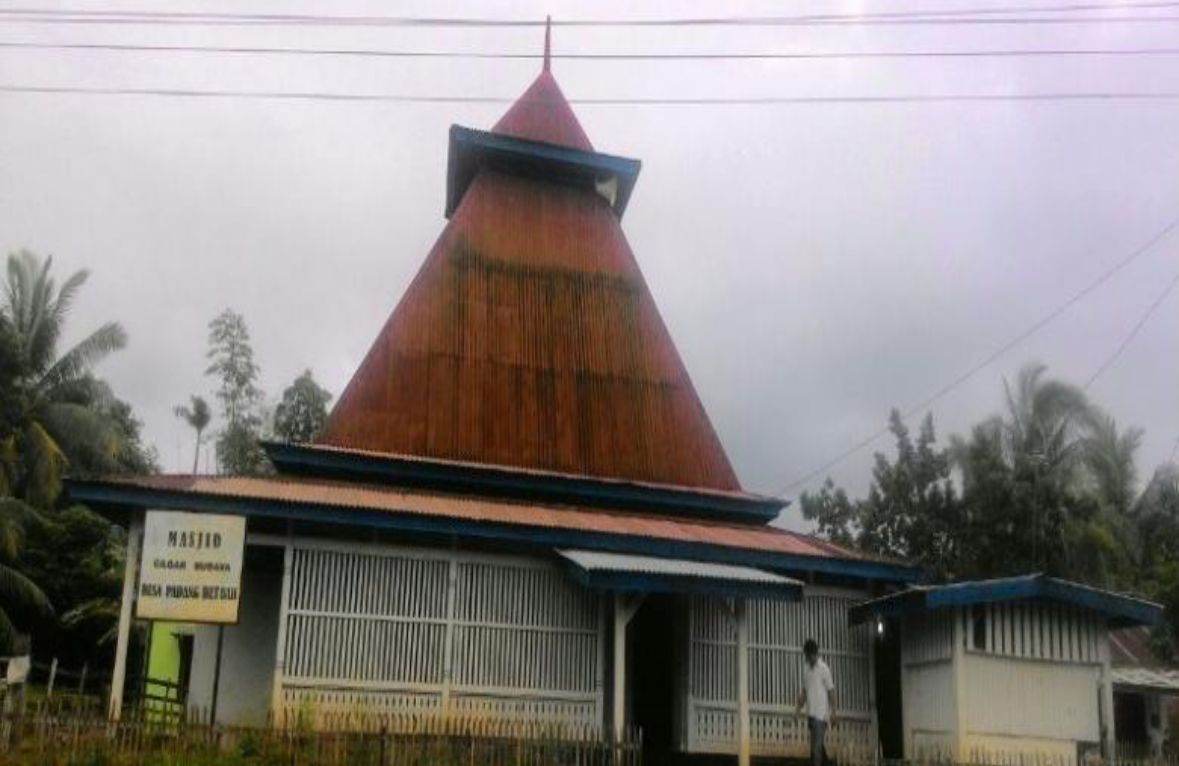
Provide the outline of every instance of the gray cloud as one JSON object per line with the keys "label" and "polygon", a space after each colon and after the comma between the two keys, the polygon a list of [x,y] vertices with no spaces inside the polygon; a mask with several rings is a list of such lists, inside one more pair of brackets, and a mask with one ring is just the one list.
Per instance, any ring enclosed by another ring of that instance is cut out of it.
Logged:
{"label": "gray cloud", "polygon": [[[1103,272],[1179,213],[1179,105],[1118,103],[741,107],[579,107],[583,124],[597,148],[643,159],[643,172],[623,226],[709,411],[747,488],[773,492],[883,425],[889,408],[917,403]],[[386,105],[4,95],[0,99],[0,248],[53,252],[61,270],[89,267],[95,273],[71,320],[74,335],[111,317],[126,324],[132,345],[101,370],[137,409],[169,470],[186,467],[190,436],[170,408],[211,385],[203,376],[206,322],[226,305],[242,310],[251,325],[266,390],[274,396],[306,366],[338,394],[441,229],[448,125],[488,127],[504,108],[491,105]],[[1179,90],[1179,66],[1173,58],[1111,59],[1046,59],[721,63],[556,63],[555,73],[570,97]],[[516,95],[532,80],[534,62],[386,61],[28,52],[0,51],[0,79],[13,83]],[[1166,26],[928,29],[556,30],[559,50],[862,50],[1042,46],[1145,46],[1166,44]],[[1085,380],[1114,349],[1179,265],[1179,236],[1173,236],[1037,336],[937,404],[933,411],[941,433],[960,431],[1001,406],[1001,378],[1033,358],[1070,380]],[[1172,296],[1091,393],[1122,422],[1148,429],[1140,458],[1144,474],[1169,456],[1179,434],[1179,297]],[[533,50],[539,43],[537,30],[78,29],[4,26],[6,38]],[[635,13],[628,4],[532,4],[493,9],[503,16],[619,16]],[[867,485],[871,448],[832,468],[834,478],[859,492]],[[716,13],[712,4],[659,3],[642,9],[649,16]],[[331,6],[330,13],[390,12],[376,2]],[[782,13],[773,3],[727,7],[732,14]],[[473,2],[447,10],[457,16],[492,13]],[[433,6],[417,2],[397,12],[430,14]]]}

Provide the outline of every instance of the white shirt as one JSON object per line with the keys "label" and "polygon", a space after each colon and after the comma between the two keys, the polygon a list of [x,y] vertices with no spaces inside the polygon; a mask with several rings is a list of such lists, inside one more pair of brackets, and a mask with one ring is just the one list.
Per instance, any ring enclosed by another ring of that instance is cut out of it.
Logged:
{"label": "white shirt", "polygon": [[817,658],[813,667],[804,661],[803,679],[806,697],[806,709],[808,717],[815,718],[826,722],[829,718],[830,708],[829,693],[835,689],[831,672],[828,666],[823,659]]}

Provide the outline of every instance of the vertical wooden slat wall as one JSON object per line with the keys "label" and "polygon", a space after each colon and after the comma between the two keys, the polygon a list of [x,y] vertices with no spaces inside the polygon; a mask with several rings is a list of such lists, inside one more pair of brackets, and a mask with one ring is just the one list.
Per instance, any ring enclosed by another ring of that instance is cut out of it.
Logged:
{"label": "vertical wooden slat wall", "polygon": [[[1059,604],[1043,603],[1019,603],[1015,604],[991,604],[963,610],[965,648],[969,651],[1013,657],[1068,663],[1093,664],[1099,662],[1098,642],[1104,639],[1105,627],[1101,620],[1090,612]],[[976,627],[983,643],[977,644],[974,640]],[[976,626],[975,620],[985,620],[984,626]]]}
{"label": "vertical wooden slat wall", "polygon": [[[847,609],[864,598],[859,593],[831,591],[809,594],[802,602],[752,601],[749,606],[750,632],[750,659],[751,729],[754,754],[782,753],[805,741],[805,722],[794,715],[794,705],[802,684],[803,659],[802,647],[807,637],[816,639],[835,679],[843,723],[841,737],[869,739],[872,713],[869,627],[852,628],[847,625]],[[680,723],[686,730],[684,740],[691,751],[705,753],[736,753],[736,638],[734,622],[723,600],[698,596],[690,601],[686,675],[689,694]]]}
{"label": "vertical wooden slat wall", "polygon": [[602,721],[600,597],[572,585],[563,573],[541,562],[462,553],[369,546],[360,550],[304,541],[293,548],[281,708],[289,715],[313,716],[322,713],[433,713],[485,719],[525,719],[594,726]]}

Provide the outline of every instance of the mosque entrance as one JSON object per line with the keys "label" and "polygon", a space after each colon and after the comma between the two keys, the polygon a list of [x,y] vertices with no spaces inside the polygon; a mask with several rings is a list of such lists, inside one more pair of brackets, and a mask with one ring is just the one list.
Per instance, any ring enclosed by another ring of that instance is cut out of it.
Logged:
{"label": "mosque entrance", "polygon": [[643,766],[669,766],[674,763],[675,740],[676,648],[676,626],[680,623],[685,605],[682,599],[670,594],[648,594],[633,620],[628,631],[631,701],[631,721],[643,730]]}
{"label": "mosque entrance", "polygon": [[880,747],[884,758],[900,760],[904,754],[902,708],[901,641],[899,620],[894,619],[872,624],[875,674],[876,706]]}

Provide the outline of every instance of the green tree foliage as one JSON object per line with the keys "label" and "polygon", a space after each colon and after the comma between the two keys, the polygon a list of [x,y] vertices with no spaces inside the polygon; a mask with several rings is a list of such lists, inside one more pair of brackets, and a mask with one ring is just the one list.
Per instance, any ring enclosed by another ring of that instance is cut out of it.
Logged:
{"label": "green tree foliage", "polygon": [[20,635],[15,623],[50,615],[53,611],[49,600],[41,588],[31,579],[14,566],[17,560],[29,528],[43,525],[43,519],[34,509],[16,498],[0,498],[0,653],[11,653],[17,650],[18,639]]}
{"label": "green tree foliage", "polygon": [[194,476],[198,471],[200,450],[203,440],[203,433],[210,423],[212,416],[210,408],[205,399],[199,396],[193,395],[190,399],[190,406],[177,406],[174,410],[174,414],[187,422],[195,431],[195,439],[194,456],[192,472]]}
{"label": "green tree foliage", "polygon": [[21,374],[21,357],[18,340],[4,313],[0,311],[0,496],[12,495],[20,478],[20,462],[17,450],[17,436],[25,406],[25,398]]}
{"label": "green tree foliage", "polygon": [[63,353],[58,347],[71,304],[88,278],[88,271],[76,271],[59,286],[51,274],[52,261],[22,250],[8,258],[2,306],[4,342],[0,343],[0,352],[16,363],[7,370],[12,386],[3,403],[8,432],[0,436],[10,491],[37,506],[49,508],[57,498],[67,466],[78,473],[134,471],[149,454],[138,446],[138,428],[125,404],[119,403],[91,372],[94,365],[126,344],[126,334],[117,322],[107,322]]}
{"label": "green tree foliage", "polygon": [[1150,589],[1140,572],[1179,554],[1179,514],[1169,499],[1179,496],[1164,479],[1157,478],[1138,500],[1134,459],[1142,434],[1136,429],[1120,431],[1114,421],[1090,403],[1079,388],[1047,377],[1043,365],[1022,368],[1013,384],[1005,384],[1005,411],[976,425],[966,437],[952,437],[949,448],[938,447],[931,418],[926,417],[915,442],[895,410],[889,420],[897,451],[892,459],[878,453],[867,497],[852,501],[829,480],[818,493],[800,498],[804,516],[815,521],[820,534],[874,553],[917,561],[938,578],[981,578],[1040,571],[1106,587]]}
{"label": "green tree foliage", "polygon": [[121,571],[122,533],[102,518],[81,509],[57,510],[63,476],[155,472],[156,455],[141,442],[141,425],[127,403],[117,398],[107,384],[92,373],[95,364],[125,345],[126,335],[117,323],[108,322],[65,351],[59,349],[71,306],[89,276],[84,270],[72,274],[59,286],[52,273],[52,261],[24,251],[9,256],[0,304],[0,499],[0,609],[0,643],[13,633],[13,623],[36,628],[34,650],[68,656],[94,644],[88,632],[108,630],[111,623],[64,627],[46,619],[50,602],[67,612],[87,600],[106,599],[108,606],[116,602],[118,583],[111,581],[109,570]]}
{"label": "green tree foliage", "polygon": [[1160,467],[1135,503],[1132,514],[1136,526],[1139,545],[1139,566],[1141,571],[1148,571],[1169,561],[1179,562],[1179,465],[1171,463]]}
{"label": "green tree foliage", "polygon": [[827,478],[817,494],[812,494],[805,492],[800,497],[800,507],[803,518],[815,523],[816,534],[836,544],[850,547],[856,545],[860,530],[859,523],[861,512],[859,505],[853,502],[842,488],[838,488],[831,479]]}
{"label": "green tree foliage", "polygon": [[262,419],[259,413],[262,393],[257,385],[258,367],[255,363],[248,329],[243,316],[227,308],[210,323],[207,375],[217,378],[219,382],[217,397],[221,404],[225,425],[216,438],[217,459],[221,472],[237,475],[257,475],[266,471],[267,461],[259,443]]}
{"label": "green tree foliage", "polygon": [[277,437],[291,443],[302,443],[311,441],[317,437],[322,430],[327,420],[327,404],[333,396],[316,383],[310,370],[305,370],[284,392],[282,398],[275,411],[274,427]]}
{"label": "green tree foliage", "polygon": [[918,562],[938,577],[955,575],[959,543],[956,533],[960,527],[960,508],[950,476],[950,460],[946,451],[937,447],[932,416],[927,416],[923,421],[915,444],[898,411],[894,409],[890,415],[890,430],[895,439],[897,456],[893,463],[877,454],[872,485],[861,511],[862,541],[876,552]]}
{"label": "green tree foliage", "polygon": [[957,573],[961,508],[950,477],[951,463],[946,450],[937,448],[932,417],[925,417],[915,444],[898,411],[892,410],[889,428],[895,439],[896,457],[892,462],[882,452],[876,455],[872,482],[866,499],[852,501],[829,478],[817,495],[803,494],[800,503],[804,517],[816,520],[820,534],[837,543],[852,545],[879,555],[906,559],[922,565],[937,577],[948,577]]}
{"label": "green tree foliage", "polygon": [[61,624],[44,624],[37,634],[34,649],[43,656],[52,655],[75,667],[87,662],[92,665],[109,660],[109,648],[102,647],[103,639],[113,634],[117,623],[126,538],[124,532],[83,506],[70,506],[46,518],[43,524],[30,528],[25,549],[21,557],[21,567],[32,579],[41,584],[48,598],[61,609]]}

